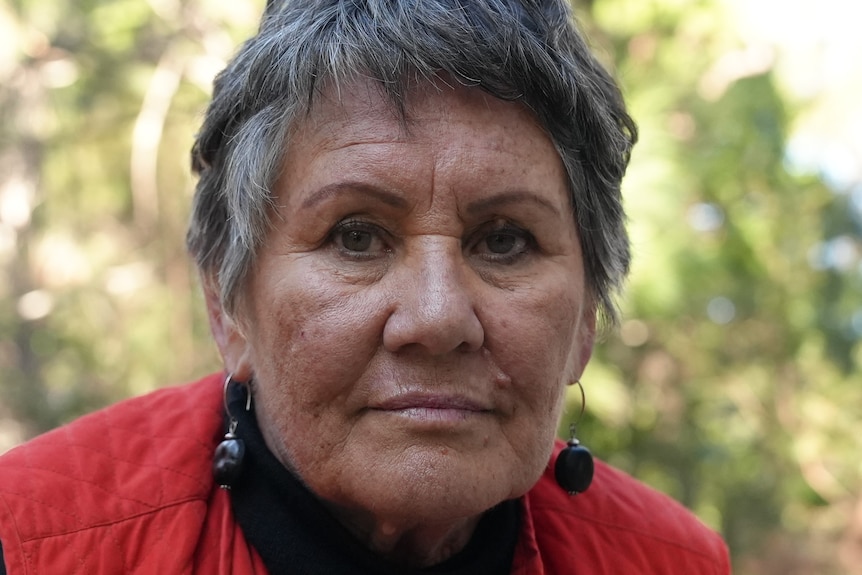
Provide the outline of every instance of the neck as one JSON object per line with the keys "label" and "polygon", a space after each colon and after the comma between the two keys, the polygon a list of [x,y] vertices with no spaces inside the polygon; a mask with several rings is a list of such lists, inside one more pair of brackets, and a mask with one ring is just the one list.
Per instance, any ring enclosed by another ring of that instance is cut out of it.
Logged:
{"label": "neck", "polygon": [[478,516],[431,524],[420,524],[407,520],[389,520],[373,516],[368,513],[344,510],[328,504],[331,511],[340,522],[371,550],[394,563],[413,568],[421,568],[431,566],[445,561],[465,548],[470,540],[482,516]]}

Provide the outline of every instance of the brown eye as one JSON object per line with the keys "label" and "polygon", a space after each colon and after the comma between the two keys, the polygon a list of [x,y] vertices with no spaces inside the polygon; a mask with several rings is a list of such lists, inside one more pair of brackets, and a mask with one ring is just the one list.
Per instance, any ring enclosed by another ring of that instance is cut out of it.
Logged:
{"label": "brown eye", "polygon": [[537,249],[536,240],[529,231],[509,222],[499,221],[483,227],[475,232],[473,241],[469,243],[471,252],[485,261],[489,263],[508,265],[516,263],[527,257]]}
{"label": "brown eye", "polygon": [[386,238],[388,237],[385,231],[378,226],[359,220],[351,219],[338,223],[330,234],[330,242],[344,255],[351,258],[367,259],[379,256],[387,252],[388,248]]}
{"label": "brown eye", "polygon": [[523,239],[507,231],[498,231],[490,234],[485,240],[488,251],[493,254],[502,255],[508,254],[514,249],[519,242],[523,243]]}
{"label": "brown eye", "polygon": [[352,230],[347,230],[340,233],[340,242],[343,248],[349,251],[358,252],[367,252],[371,246],[373,238],[371,233],[361,230],[354,229]]}

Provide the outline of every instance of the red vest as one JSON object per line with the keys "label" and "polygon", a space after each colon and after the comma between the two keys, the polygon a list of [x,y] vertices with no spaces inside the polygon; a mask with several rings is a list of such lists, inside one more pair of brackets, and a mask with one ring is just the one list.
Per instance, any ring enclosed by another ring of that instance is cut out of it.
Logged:
{"label": "red vest", "polygon": [[[256,551],[247,543],[232,514],[228,494],[214,485],[210,470],[213,450],[223,435],[221,374],[215,374],[191,385],[169,388],[107,408],[46,434],[0,457],[0,539],[9,575],[42,574],[86,575],[105,574],[263,574],[267,572]],[[571,498],[556,485],[550,468],[523,500],[523,522],[512,573],[519,575],[609,574],[724,575],[731,573],[724,543],[679,504],[599,462],[593,483],[588,492]]]}

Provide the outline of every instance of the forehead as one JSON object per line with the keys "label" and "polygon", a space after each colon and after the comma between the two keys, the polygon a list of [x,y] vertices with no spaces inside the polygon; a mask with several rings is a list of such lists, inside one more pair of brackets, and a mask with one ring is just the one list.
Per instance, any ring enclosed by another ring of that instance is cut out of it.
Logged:
{"label": "forehead", "polygon": [[479,89],[437,79],[416,84],[405,94],[401,108],[372,81],[362,80],[326,86],[309,112],[290,132],[275,192],[283,209],[290,213],[304,205],[322,189],[330,189],[334,186],[387,190],[403,197],[406,203],[414,206],[429,205],[437,200],[459,206],[505,192],[523,192],[543,197],[561,214],[572,208],[567,175],[557,150],[530,110],[521,103],[500,100]]}
{"label": "forehead", "polygon": [[503,101],[475,87],[468,87],[445,77],[421,80],[408,85],[402,98],[397,102],[387,95],[378,82],[366,78],[358,77],[345,83],[326,82],[308,113],[294,124],[290,140],[315,141],[325,147],[340,147],[351,144],[380,141],[420,143],[457,132],[460,139],[470,140],[471,145],[496,149],[512,148],[519,143],[536,147],[536,152],[548,154],[558,160],[558,154],[549,138],[530,109],[520,102]]}

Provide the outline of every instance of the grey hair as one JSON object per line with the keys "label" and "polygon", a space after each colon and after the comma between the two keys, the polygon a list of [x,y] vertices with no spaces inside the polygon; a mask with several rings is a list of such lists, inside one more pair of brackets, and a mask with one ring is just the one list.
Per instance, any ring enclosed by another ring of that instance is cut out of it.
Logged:
{"label": "grey hair", "polygon": [[247,41],[215,81],[213,98],[192,151],[192,168],[199,176],[186,243],[204,278],[216,281],[225,311],[233,313],[241,286],[269,229],[274,189],[293,125],[310,111],[326,83],[342,84],[361,74],[375,80],[404,119],[405,95],[413,81],[445,73],[466,85],[475,86],[500,99],[522,102],[529,107],[554,143],[567,170],[573,208],[584,257],[587,286],[606,322],[613,325],[618,317],[614,299],[628,272],[631,254],[619,188],[638,132],[626,109],[618,86],[593,56],[576,28],[566,0],[277,0],[266,7],[258,34]]}

